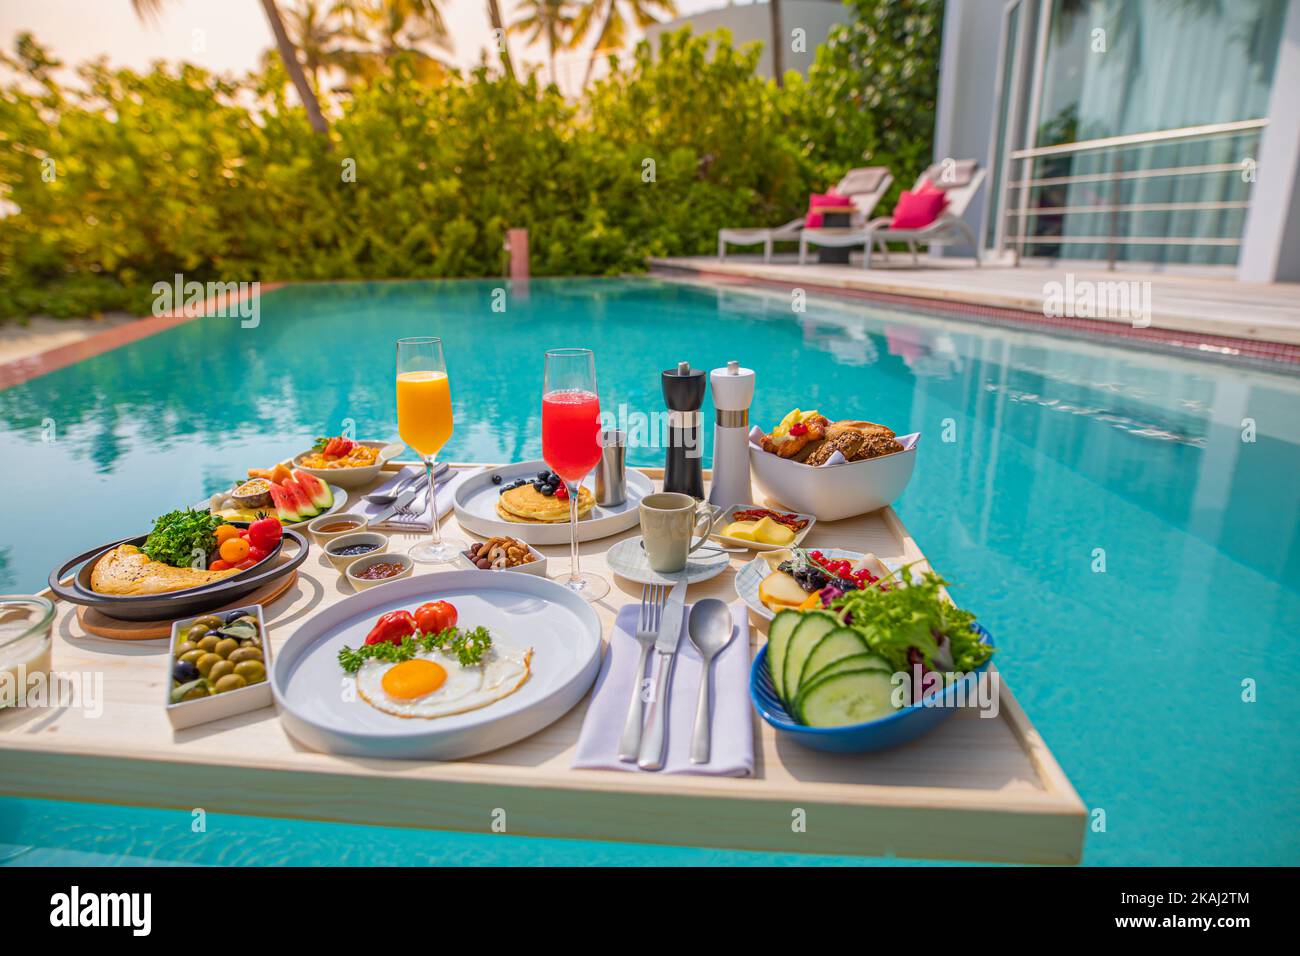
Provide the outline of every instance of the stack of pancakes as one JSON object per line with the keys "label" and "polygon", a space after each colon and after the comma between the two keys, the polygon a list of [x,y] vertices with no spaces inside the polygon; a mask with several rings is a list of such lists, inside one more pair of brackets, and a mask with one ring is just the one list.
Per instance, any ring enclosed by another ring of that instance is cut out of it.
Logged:
{"label": "stack of pancakes", "polygon": [[[517,523],[567,523],[570,518],[570,500],[542,494],[533,484],[526,484],[506,491],[499,496],[497,503],[497,513],[504,520]],[[579,491],[578,508],[579,521],[589,515],[595,505],[594,496],[590,489],[583,487]]]}

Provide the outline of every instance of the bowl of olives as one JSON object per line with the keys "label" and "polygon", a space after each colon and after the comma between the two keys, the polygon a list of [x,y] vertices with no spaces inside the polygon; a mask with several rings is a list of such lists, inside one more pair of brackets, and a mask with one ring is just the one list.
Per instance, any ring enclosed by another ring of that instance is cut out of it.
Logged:
{"label": "bowl of olives", "polygon": [[272,703],[272,691],[266,676],[271,658],[261,605],[251,605],[228,611],[215,612],[173,622],[169,648],[166,710],[173,727],[179,729],[268,706]]}

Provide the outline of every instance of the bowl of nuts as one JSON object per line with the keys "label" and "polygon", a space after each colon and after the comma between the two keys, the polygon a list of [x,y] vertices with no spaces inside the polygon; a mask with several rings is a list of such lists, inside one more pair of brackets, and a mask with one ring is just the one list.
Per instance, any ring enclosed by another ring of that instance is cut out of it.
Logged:
{"label": "bowl of nuts", "polygon": [[461,554],[469,565],[480,570],[501,570],[518,571],[546,576],[546,557],[530,545],[510,536],[494,536],[484,542],[472,544]]}

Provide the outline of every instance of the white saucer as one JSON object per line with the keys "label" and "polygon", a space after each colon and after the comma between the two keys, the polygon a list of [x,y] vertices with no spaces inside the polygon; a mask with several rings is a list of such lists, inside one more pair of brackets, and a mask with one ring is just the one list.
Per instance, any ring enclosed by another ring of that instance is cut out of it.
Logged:
{"label": "white saucer", "polygon": [[606,554],[606,561],[611,571],[628,580],[644,584],[675,584],[684,577],[688,584],[698,583],[714,577],[729,567],[731,555],[727,553],[709,551],[707,543],[688,557],[686,566],[681,572],[661,573],[650,568],[642,543],[642,537],[638,535],[616,543]]}

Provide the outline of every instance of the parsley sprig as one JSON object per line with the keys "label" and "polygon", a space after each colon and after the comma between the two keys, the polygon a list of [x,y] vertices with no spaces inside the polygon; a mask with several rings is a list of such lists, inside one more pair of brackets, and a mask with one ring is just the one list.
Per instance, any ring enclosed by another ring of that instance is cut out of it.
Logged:
{"label": "parsley sprig", "polygon": [[357,672],[367,660],[373,659],[393,663],[410,660],[419,653],[437,650],[455,656],[462,666],[471,666],[481,663],[483,655],[492,645],[492,638],[486,627],[479,626],[469,630],[451,627],[435,633],[417,632],[404,638],[399,645],[385,641],[356,648],[345,646],[339,651],[338,660],[344,671],[350,674]]}

